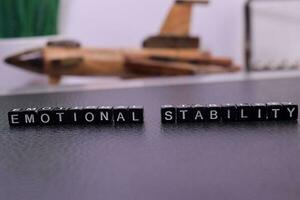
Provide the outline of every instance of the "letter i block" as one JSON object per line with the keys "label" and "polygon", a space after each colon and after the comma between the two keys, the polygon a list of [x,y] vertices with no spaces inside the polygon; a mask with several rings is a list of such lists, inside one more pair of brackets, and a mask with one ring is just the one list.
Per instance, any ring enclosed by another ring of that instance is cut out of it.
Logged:
{"label": "letter i block", "polygon": [[113,120],[113,108],[110,106],[100,106],[102,107],[98,107],[100,118],[100,124],[112,124]]}
{"label": "letter i block", "polygon": [[183,123],[192,122],[193,120],[193,110],[191,106],[187,105],[180,105],[182,106],[178,106],[176,110],[177,122],[178,123]]}
{"label": "letter i block", "polygon": [[223,106],[222,104],[221,111],[221,117],[224,122],[229,122],[236,121],[237,119],[237,108],[235,104],[224,104]]}
{"label": "letter i block", "polygon": [[237,104],[237,121],[250,121],[252,120],[251,115],[252,117],[252,108],[250,104],[246,103],[241,103],[243,104]]}
{"label": "letter i block", "polygon": [[143,106],[130,106],[129,109],[129,115],[130,119],[129,122],[132,123],[140,123],[140,124],[144,122],[144,110]]}
{"label": "letter i block", "polygon": [[120,124],[129,123],[131,119],[129,115],[129,112],[128,107],[124,106],[118,106],[113,108],[113,115],[115,124]]}
{"label": "letter i block", "polygon": [[290,102],[286,102],[282,103],[283,109],[282,107],[283,111],[283,120],[297,120],[298,118],[298,105]]}
{"label": "letter i block", "polygon": [[68,108],[66,110],[66,114],[65,123],[67,124],[71,124],[76,125],[85,123],[84,122],[83,114],[84,110],[83,107],[79,107],[78,106],[74,107]]}
{"label": "letter i block", "polygon": [[55,116],[53,110],[53,108],[51,107],[43,107],[38,110],[38,116],[39,124],[42,125],[51,125],[55,124],[54,121]]}
{"label": "letter i block", "polygon": [[175,107],[171,105],[165,105],[161,107],[161,122],[164,124],[172,123],[176,123],[176,107]]}
{"label": "letter i block", "polygon": [[270,121],[279,121],[283,119],[283,105],[281,103],[273,102],[271,103],[267,103],[267,119]]}
{"label": "letter i block", "polygon": [[207,121],[212,122],[217,122],[221,120],[221,106],[216,104],[208,104],[207,107]]}
{"label": "letter i block", "polygon": [[13,109],[8,112],[8,117],[9,125],[12,126],[24,126],[25,124],[22,118],[23,114],[23,109],[17,108]]}
{"label": "letter i block", "polygon": [[251,105],[252,107],[252,112],[251,117],[253,121],[263,121],[267,120],[267,105],[262,103],[256,103]]}
{"label": "letter i block", "polygon": [[192,107],[193,111],[193,121],[196,122],[204,122],[206,120],[207,114],[207,107],[203,105],[197,104]]}

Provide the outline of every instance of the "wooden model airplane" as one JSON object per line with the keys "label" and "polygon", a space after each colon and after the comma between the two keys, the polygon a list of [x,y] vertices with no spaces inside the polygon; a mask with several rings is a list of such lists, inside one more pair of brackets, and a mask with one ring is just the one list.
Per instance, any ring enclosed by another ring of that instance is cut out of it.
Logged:
{"label": "wooden model airplane", "polygon": [[35,72],[49,75],[49,80],[51,84],[57,84],[63,75],[96,76],[101,75],[127,77],[152,76],[159,76],[164,75],[168,76],[183,75],[189,75],[205,73],[217,73],[238,71],[240,68],[235,66],[230,59],[214,57],[209,53],[200,50],[199,38],[190,36],[190,24],[191,20],[192,6],[197,3],[202,4],[209,4],[208,0],[177,0],[171,9],[170,12],[161,28],[159,35],[148,38],[144,41],[142,49],[89,49],[80,47],[80,44],[74,41],[59,41],[49,42],[46,47],[31,50],[6,58],[5,62],[23,69]]}

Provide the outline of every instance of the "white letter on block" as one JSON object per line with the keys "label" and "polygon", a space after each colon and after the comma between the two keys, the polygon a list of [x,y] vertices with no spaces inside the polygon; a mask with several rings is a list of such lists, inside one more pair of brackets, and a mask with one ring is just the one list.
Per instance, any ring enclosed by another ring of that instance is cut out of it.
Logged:
{"label": "white letter on block", "polygon": [[[42,114],[40,118],[41,118],[41,122],[45,124],[49,123],[50,121],[50,116],[47,114]],[[44,119],[46,116],[46,120]]]}
{"label": "white letter on block", "polygon": [[169,121],[173,120],[172,112],[171,111],[167,111],[166,113],[165,111],[165,120]]}
{"label": "white letter on block", "polygon": [[30,116],[27,114],[25,114],[25,123],[30,123],[28,124],[32,123],[36,123],[35,122],[34,114],[31,114]]}
{"label": "white letter on block", "polygon": [[[85,120],[88,122],[93,122],[94,120],[94,114],[90,112],[89,112],[85,114]],[[89,118],[89,116],[90,116],[90,117]]]}

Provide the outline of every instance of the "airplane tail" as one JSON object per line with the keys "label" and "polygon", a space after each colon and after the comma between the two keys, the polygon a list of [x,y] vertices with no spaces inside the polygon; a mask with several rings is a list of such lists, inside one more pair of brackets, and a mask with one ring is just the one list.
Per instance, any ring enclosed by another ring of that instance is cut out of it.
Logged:
{"label": "airplane tail", "polygon": [[210,0],[176,0],[169,13],[166,19],[161,28],[159,35],[152,36],[143,41],[143,48],[162,48],[185,49],[198,49],[200,45],[200,41],[199,37],[194,37],[190,36],[190,27],[192,10],[193,4],[197,3],[200,4],[208,4]]}
{"label": "airplane tail", "polygon": [[176,0],[175,4],[172,7],[165,21],[162,26],[160,31],[160,35],[177,36],[188,36],[190,32],[190,27],[192,10],[193,4],[207,4],[210,2],[207,0]]}

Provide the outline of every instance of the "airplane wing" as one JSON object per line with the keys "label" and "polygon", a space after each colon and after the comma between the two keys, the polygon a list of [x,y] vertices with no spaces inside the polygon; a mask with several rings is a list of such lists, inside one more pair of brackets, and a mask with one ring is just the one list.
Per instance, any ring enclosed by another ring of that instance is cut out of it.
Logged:
{"label": "airplane wing", "polygon": [[217,65],[212,63],[213,64],[207,63],[191,63],[184,61],[165,60],[154,58],[131,57],[127,57],[125,62],[125,66],[128,71],[133,73],[150,76],[175,76],[194,75],[199,74],[220,73],[240,71],[240,67],[230,65],[226,66]]}

